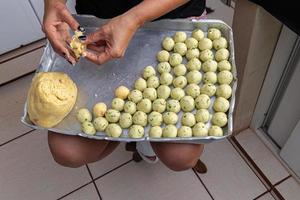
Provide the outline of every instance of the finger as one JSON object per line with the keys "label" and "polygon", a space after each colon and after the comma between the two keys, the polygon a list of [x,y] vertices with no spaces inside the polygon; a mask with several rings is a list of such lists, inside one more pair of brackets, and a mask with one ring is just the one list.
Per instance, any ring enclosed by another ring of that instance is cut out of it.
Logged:
{"label": "finger", "polygon": [[73,17],[69,11],[65,6],[63,9],[62,8],[60,13],[64,21],[65,22],[70,26],[73,31],[77,30],[79,26],[79,24]]}
{"label": "finger", "polygon": [[47,37],[53,48],[59,55],[64,56],[65,54],[65,57],[69,57],[70,56],[68,51],[66,47],[64,46],[62,41],[61,40],[57,38],[57,36],[55,32],[55,30],[51,30],[50,28],[47,28],[45,31]]}
{"label": "finger", "polygon": [[99,64],[99,65],[104,63],[110,60],[111,58],[111,56],[105,52],[104,52],[97,54],[87,51],[85,53],[85,58],[86,58],[91,61],[97,64]]}
{"label": "finger", "polygon": [[96,42],[105,41],[105,39],[104,35],[101,30],[99,30],[97,31],[92,33],[88,35],[86,41],[83,43],[87,44],[96,43]]}
{"label": "finger", "polygon": [[95,51],[99,53],[103,52],[105,50],[105,46],[101,46],[90,44],[86,46],[88,47],[87,48],[91,50]]}

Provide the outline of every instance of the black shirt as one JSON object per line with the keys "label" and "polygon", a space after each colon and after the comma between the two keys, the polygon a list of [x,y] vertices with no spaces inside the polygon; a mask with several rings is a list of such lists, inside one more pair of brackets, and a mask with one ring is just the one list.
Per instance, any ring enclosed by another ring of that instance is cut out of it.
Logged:
{"label": "black shirt", "polygon": [[[136,5],[143,1],[141,0],[76,0],[76,10],[78,14],[87,14],[97,16],[97,17],[106,19],[115,17],[122,14]],[[175,18],[185,18],[193,16],[200,16],[204,12],[205,8],[205,0],[190,0],[190,1],[174,10],[159,18],[159,19],[166,18],[172,19]]]}

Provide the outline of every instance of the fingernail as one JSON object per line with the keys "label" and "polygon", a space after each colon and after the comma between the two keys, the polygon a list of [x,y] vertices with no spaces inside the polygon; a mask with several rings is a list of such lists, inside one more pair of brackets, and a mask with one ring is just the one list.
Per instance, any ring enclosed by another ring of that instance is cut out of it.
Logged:
{"label": "fingernail", "polygon": [[77,30],[83,32],[84,34],[85,30],[83,27],[79,26],[78,26]]}
{"label": "fingernail", "polygon": [[74,64],[72,63],[71,63],[68,59],[67,62],[72,65]]}
{"label": "fingernail", "polygon": [[81,41],[85,41],[87,38],[87,36],[85,35],[80,36],[78,37]]}

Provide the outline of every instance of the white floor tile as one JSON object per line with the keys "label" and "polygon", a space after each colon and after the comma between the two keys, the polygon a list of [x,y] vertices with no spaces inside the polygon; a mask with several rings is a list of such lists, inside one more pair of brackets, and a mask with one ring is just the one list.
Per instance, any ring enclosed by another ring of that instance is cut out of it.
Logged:
{"label": "white floor tile", "polygon": [[258,200],[275,200],[271,194],[270,193],[266,193],[266,194],[257,199]]}
{"label": "white floor tile", "polygon": [[55,163],[49,151],[47,140],[47,135],[45,131],[35,131],[1,147],[0,148],[0,197],[1,200],[17,200],[21,199],[36,200],[51,200],[56,199],[83,185],[91,180],[85,166],[77,169],[67,168],[61,166]]}
{"label": "white floor tile", "polygon": [[300,184],[294,180],[295,179],[291,177],[277,186],[276,187],[276,188],[281,194],[285,199],[286,200],[296,200],[300,199]]}
{"label": "white floor tile", "polygon": [[96,191],[95,187],[92,182],[91,184],[88,185],[63,198],[62,200],[98,200],[100,199]]}

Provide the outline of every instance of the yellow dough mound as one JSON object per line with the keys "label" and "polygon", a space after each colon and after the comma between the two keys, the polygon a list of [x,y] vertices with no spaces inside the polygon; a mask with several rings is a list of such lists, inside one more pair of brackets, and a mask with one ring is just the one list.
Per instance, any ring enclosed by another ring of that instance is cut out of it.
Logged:
{"label": "yellow dough mound", "polygon": [[32,81],[31,86],[28,93],[28,98],[27,102],[28,114],[31,121],[35,124],[46,128],[50,128],[56,125],[64,119],[69,113],[72,109],[76,101],[77,95],[77,89],[76,85],[67,74],[56,72],[43,72],[36,74]]}

